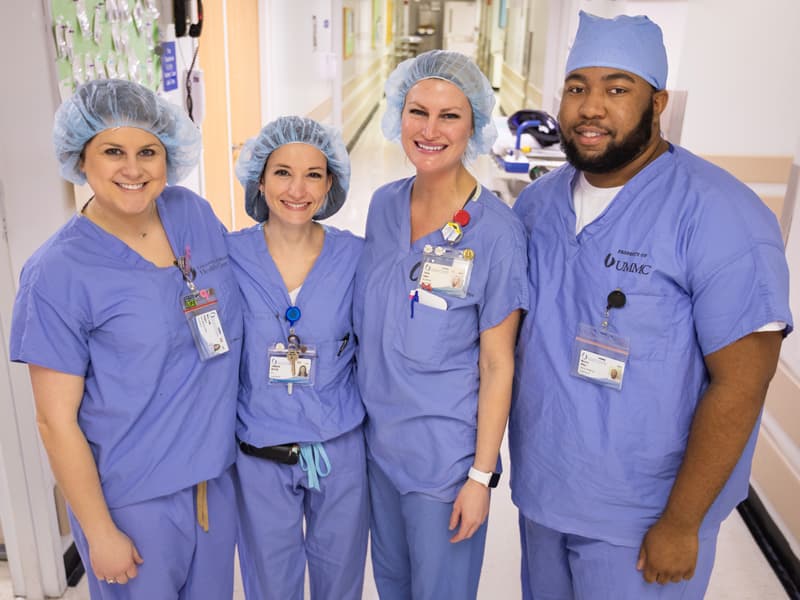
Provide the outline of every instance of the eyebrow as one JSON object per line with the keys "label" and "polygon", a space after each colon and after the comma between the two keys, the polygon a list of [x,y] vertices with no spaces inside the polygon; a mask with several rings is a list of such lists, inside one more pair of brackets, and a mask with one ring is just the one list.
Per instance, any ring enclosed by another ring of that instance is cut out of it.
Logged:
{"label": "eyebrow", "polygon": [[[439,113],[448,112],[461,112],[465,110],[465,107],[453,106],[455,107],[446,107],[439,109]],[[418,102],[418,101],[413,100],[408,103],[408,107],[414,106],[426,110],[430,110],[428,107]]]}
{"label": "eyebrow", "polygon": [[[112,147],[121,149],[125,149],[125,144],[107,141],[108,142],[101,142],[99,147]],[[155,142],[139,146],[139,150],[147,148],[155,148],[157,149],[163,147],[161,143]]]}
{"label": "eyebrow", "polygon": [[[293,168],[291,165],[279,163],[278,164],[274,164],[271,168],[282,168],[290,170]],[[307,170],[311,171],[312,170],[326,171],[326,168],[322,166],[312,166],[307,168]]]}
{"label": "eyebrow", "polygon": [[[636,83],[634,77],[624,72],[614,72],[602,77],[601,80],[606,82],[619,79],[625,80],[631,83]],[[576,80],[585,83],[589,80],[587,77],[581,74],[574,73],[567,76],[565,81]]]}

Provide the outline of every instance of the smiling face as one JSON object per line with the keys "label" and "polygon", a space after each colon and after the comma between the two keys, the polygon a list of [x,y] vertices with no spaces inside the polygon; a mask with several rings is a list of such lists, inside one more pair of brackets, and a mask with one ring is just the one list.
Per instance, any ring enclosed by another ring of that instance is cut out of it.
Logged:
{"label": "smiling face", "polygon": [[446,171],[447,169],[459,168],[468,143],[473,131],[473,115],[468,99],[460,89],[452,83],[438,79],[424,79],[413,86],[407,93],[401,119],[401,143],[406,154],[419,173]]}
{"label": "smiling face", "polygon": [[628,72],[602,67],[577,69],[569,74],[565,82],[559,114],[562,146],[569,162],[585,173],[590,183],[601,186],[622,185],[650,161],[652,151],[660,142],[659,118],[666,105],[667,95],[665,91],[656,91],[644,80]]}
{"label": "smiling face", "polygon": [[87,143],[84,149],[80,167],[95,195],[93,202],[104,209],[123,218],[138,216],[152,209],[154,201],[164,189],[167,179],[167,157],[166,150],[157,137],[146,131],[133,127],[120,127],[105,130],[99,133]]}
{"label": "smiling face", "polygon": [[274,223],[278,222],[289,225],[303,225],[309,223],[322,206],[333,182],[332,176],[327,172],[327,160],[324,154],[314,146],[301,143],[289,143],[278,148],[270,154],[263,173],[260,188],[265,197],[269,211],[269,220]]}

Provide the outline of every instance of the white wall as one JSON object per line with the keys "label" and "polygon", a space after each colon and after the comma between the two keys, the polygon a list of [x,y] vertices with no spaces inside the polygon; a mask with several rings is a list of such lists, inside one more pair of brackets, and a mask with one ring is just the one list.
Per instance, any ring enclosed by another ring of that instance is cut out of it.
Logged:
{"label": "white wall", "polygon": [[[270,0],[268,4],[266,28],[269,44],[267,53],[266,86],[263,100],[266,104],[266,118],[271,120],[284,115],[306,115],[331,98],[333,72],[325,68],[324,54],[332,52],[332,2],[328,0],[304,0],[300,2],[291,2],[284,0]],[[313,19],[315,15],[317,24],[317,50],[313,45]]]}
{"label": "white wall", "polygon": [[701,2],[689,2],[683,57],[676,87],[689,90],[684,125],[683,145],[700,154],[763,155],[793,155],[800,132],[800,111],[798,107],[800,88],[796,62],[800,54],[800,3],[795,0],[767,0],[757,4],[744,0],[705,0]]}

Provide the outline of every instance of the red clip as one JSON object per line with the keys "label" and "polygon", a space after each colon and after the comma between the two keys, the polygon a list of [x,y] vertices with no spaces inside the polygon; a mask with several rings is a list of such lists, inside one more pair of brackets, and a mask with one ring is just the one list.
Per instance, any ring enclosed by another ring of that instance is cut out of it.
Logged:
{"label": "red clip", "polygon": [[470,213],[463,209],[459,209],[453,216],[453,221],[457,223],[462,227],[466,227],[470,221]]}

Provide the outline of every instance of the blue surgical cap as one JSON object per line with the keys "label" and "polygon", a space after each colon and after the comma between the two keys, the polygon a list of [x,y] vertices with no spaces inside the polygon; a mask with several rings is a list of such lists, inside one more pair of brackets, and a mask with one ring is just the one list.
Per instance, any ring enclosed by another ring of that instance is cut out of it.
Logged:
{"label": "blue surgical cap", "polygon": [[660,27],[645,16],[631,16],[621,15],[609,20],[581,11],[579,15],[579,24],[574,43],[567,59],[566,74],[585,67],[606,67],[620,69],[637,75],[659,90],[665,89],[668,71],[667,56]]}
{"label": "blue surgical cap", "polygon": [[495,101],[494,93],[488,80],[473,62],[464,55],[453,51],[433,50],[401,62],[390,75],[385,84],[385,93],[387,100],[387,108],[382,120],[382,130],[386,138],[391,141],[399,141],[401,136],[401,119],[407,93],[420,80],[432,78],[440,79],[453,83],[464,93],[470,104],[473,115],[473,133],[468,143],[464,157],[465,163],[474,160],[478,155],[488,153],[497,137],[497,131],[491,116]]}
{"label": "blue surgical cap", "polygon": [[151,90],[139,84],[123,80],[95,80],[79,86],[71,97],[58,108],[54,118],[53,141],[62,176],[73,183],[82,184],[87,180],[81,169],[82,153],[87,143],[96,135],[104,130],[119,127],[135,127],[153,134],[165,147],[167,158],[167,180],[171,185],[179,182],[198,164],[201,150],[201,135],[199,130],[180,107],[159,97]]}
{"label": "blue surgical cap", "polygon": [[245,188],[245,208],[248,215],[258,222],[267,221],[269,212],[265,199],[260,191],[259,186],[264,168],[271,153],[283,145],[291,143],[302,143],[310,145],[321,151],[327,159],[327,171],[333,175],[333,182],[322,206],[314,217],[315,220],[325,219],[336,213],[344,204],[350,180],[350,162],[346,147],[340,134],[335,130],[308,118],[293,116],[287,116],[279,118],[263,127],[259,134],[245,143],[236,165],[236,176]]}

